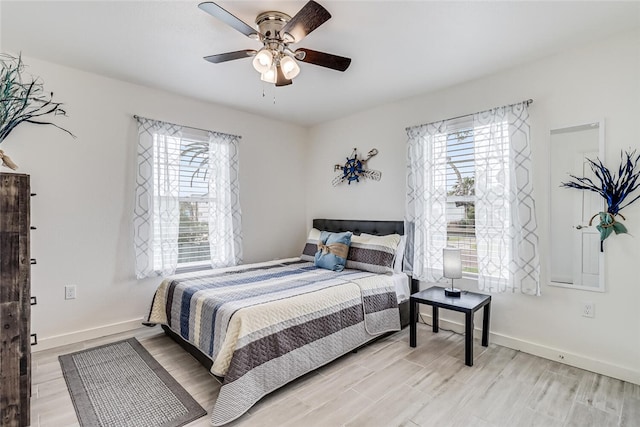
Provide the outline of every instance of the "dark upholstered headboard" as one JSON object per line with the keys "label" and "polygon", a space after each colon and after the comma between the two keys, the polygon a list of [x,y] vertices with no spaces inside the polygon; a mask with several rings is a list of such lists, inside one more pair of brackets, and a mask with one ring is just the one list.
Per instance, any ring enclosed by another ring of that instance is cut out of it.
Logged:
{"label": "dark upholstered headboard", "polygon": [[404,235],[404,221],[389,221],[367,220],[350,220],[328,219],[313,219],[313,227],[321,231],[336,232],[340,232],[351,231],[357,235],[364,233],[375,235],[380,235],[397,234]]}

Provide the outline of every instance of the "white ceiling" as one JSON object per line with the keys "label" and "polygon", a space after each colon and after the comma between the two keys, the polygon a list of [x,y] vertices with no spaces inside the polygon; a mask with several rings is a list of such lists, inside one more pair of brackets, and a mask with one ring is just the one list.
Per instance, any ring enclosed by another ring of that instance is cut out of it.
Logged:
{"label": "white ceiling", "polygon": [[[21,1],[1,0],[0,5],[0,50],[17,53],[135,83],[166,90],[265,116],[305,125],[312,125],[378,105],[451,86],[622,32],[640,27],[640,1],[525,2],[489,1],[352,1],[318,0],[334,16],[293,48],[304,47],[353,58],[351,67],[343,73],[309,64],[301,64],[302,71],[291,86],[276,88],[261,82],[249,58],[215,65],[201,59],[206,55],[259,47],[260,43],[250,39],[199,9],[197,1]],[[258,12],[276,10],[294,15],[307,1],[242,1],[218,0],[218,4],[252,26]]]}

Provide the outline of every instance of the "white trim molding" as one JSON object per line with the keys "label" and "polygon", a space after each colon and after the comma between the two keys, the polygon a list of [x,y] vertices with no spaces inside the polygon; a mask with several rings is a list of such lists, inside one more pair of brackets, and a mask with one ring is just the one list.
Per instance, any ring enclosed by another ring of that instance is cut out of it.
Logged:
{"label": "white trim molding", "polygon": [[126,332],[140,328],[142,326],[143,318],[138,318],[130,320],[82,330],[70,332],[63,334],[46,337],[38,338],[38,344],[30,348],[33,353],[66,345],[79,343],[85,341],[119,333]]}

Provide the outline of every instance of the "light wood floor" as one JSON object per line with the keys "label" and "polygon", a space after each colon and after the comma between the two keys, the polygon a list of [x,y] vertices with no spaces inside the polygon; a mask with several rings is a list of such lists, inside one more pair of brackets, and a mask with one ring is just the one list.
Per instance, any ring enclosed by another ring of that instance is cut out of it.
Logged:
{"label": "light wood floor", "polygon": [[[596,374],[492,344],[487,349],[476,343],[474,367],[464,366],[464,336],[442,330],[435,335],[428,326],[420,323],[418,331],[418,347],[411,349],[408,344],[408,328],[371,344],[299,379],[262,399],[245,415],[228,426],[232,427],[263,426],[303,427],[354,426],[437,426],[441,427],[456,426],[595,426],[640,426],[640,386]],[[213,407],[220,385],[198,362],[155,327],[40,352],[33,353],[32,426],[78,426],[75,412],[57,359],[59,355],[135,336],[208,412]],[[187,426],[209,426],[209,415]]]}

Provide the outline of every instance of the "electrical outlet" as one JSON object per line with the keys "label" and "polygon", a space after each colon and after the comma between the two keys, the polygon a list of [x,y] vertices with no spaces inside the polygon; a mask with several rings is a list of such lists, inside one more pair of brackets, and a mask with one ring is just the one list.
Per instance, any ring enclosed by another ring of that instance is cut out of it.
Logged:
{"label": "electrical outlet", "polygon": [[65,288],[65,300],[69,300],[77,298],[76,297],[76,285],[66,285]]}
{"label": "electrical outlet", "polygon": [[587,317],[593,318],[595,314],[595,306],[593,302],[583,302],[582,316]]}

